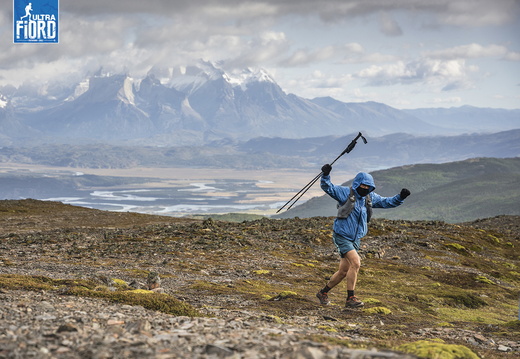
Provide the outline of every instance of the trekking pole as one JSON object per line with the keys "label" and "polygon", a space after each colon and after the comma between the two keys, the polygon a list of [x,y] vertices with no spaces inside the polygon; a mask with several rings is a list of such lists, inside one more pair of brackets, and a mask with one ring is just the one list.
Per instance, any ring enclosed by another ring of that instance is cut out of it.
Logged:
{"label": "trekking pole", "polygon": [[[322,176],[323,172],[320,172],[317,176],[313,178],[310,182],[299,191],[276,212],[277,214],[290,203],[291,203],[287,210],[291,209],[294,204],[316,183],[318,179]],[[341,157],[345,154],[351,152],[354,148],[359,138],[361,138],[366,145],[367,141],[360,131],[357,136],[350,143],[340,155],[333,160],[330,164],[331,166]]]}

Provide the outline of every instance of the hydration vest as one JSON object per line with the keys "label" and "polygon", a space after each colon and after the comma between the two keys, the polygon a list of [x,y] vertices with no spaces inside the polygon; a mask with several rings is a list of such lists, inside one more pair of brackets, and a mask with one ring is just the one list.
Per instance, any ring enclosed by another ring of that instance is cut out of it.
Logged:
{"label": "hydration vest", "polygon": [[[352,187],[350,187],[350,193],[348,198],[343,205],[337,204],[338,212],[336,218],[345,219],[349,216],[353,209],[355,204],[356,198],[354,191]],[[365,198],[365,205],[367,213],[367,222],[371,222],[370,221],[372,214],[372,200],[369,193]]]}

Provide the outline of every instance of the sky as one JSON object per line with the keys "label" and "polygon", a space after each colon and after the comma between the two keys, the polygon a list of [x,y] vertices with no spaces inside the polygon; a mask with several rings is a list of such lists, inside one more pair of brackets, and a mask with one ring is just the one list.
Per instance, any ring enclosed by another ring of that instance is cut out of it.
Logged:
{"label": "sky", "polygon": [[274,0],[252,1],[224,0],[61,0],[59,7],[59,44],[13,44],[13,0],[0,0],[0,87],[7,85],[19,86],[25,83],[49,84],[55,82],[79,81],[100,69],[112,72],[126,72],[137,78],[145,76],[152,66],[183,66],[192,64],[201,59],[216,63],[226,71],[234,71],[246,68],[264,68],[284,91],[306,98],[329,96],[345,102],[377,101],[399,109],[414,108],[475,106],[514,109],[520,109],[520,0]]}

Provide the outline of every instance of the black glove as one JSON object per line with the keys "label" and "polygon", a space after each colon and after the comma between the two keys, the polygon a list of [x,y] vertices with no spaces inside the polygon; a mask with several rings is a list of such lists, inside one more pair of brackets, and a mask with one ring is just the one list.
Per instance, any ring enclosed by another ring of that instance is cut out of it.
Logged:
{"label": "black glove", "polygon": [[332,166],[329,164],[325,164],[321,169],[324,176],[328,176],[330,173],[332,169]]}
{"label": "black glove", "polygon": [[405,199],[411,194],[409,190],[405,188],[403,188],[400,193],[400,196],[403,201]]}

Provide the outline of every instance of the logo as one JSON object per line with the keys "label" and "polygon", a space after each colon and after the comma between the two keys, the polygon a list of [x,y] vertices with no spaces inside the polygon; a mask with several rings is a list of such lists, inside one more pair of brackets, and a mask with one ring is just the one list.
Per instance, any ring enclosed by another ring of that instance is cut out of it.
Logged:
{"label": "logo", "polygon": [[14,43],[58,43],[58,0],[14,0],[13,10],[14,36]]}

